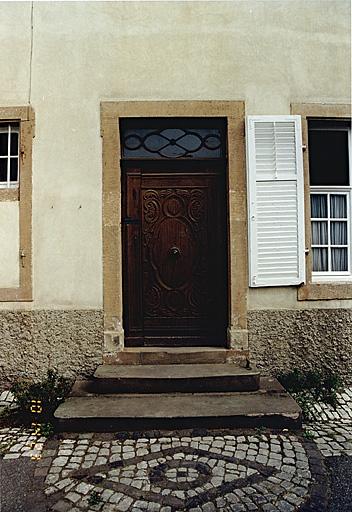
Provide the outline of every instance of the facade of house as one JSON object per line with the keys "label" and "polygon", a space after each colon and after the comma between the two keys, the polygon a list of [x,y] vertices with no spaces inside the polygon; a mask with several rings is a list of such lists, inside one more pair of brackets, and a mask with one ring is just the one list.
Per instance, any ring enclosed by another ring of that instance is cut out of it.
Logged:
{"label": "facade of house", "polygon": [[39,377],[51,366],[68,375],[89,375],[99,363],[121,361],[121,353],[136,353],[152,346],[226,349],[230,361],[249,359],[266,372],[301,369],[328,368],[351,380],[352,338],[352,267],[350,87],[351,83],[350,2],[342,0],[247,1],[223,2],[109,2],[1,3],[0,100],[0,380],[11,380],[21,374]]}

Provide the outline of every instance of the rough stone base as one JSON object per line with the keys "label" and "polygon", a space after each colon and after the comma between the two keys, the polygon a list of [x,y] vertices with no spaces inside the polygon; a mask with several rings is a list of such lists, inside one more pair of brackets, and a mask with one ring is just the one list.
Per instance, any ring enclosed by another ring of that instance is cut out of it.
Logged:
{"label": "rough stone base", "polygon": [[251,311],[248,316],[249,344],[251,359],[259,368],[268,373],[275,374],[297,368],[304,370],[330,369],[337,374],[347,382],[352,382],[352,310],[344,309],[313,309],[311,310],[273,310]]}
{"label": "rough stone base", "polygon": [[36,310],[34,311],[0,311],[0,383],[10,382],[21,375],[27,377],[40,378],[45,375],[49,367],[57,369],[61,374],[69,377],[91,375],[98,364],[102,363],[103,339],[103,311],[87,310]]}

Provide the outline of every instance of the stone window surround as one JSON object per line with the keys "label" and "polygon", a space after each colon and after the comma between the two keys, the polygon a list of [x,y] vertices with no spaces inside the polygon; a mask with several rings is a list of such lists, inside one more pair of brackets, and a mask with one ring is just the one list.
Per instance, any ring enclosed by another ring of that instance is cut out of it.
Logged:
{"label": "stone window surround", "polygon": [[[291,114],[300,115],[302,119],[302,144],[306,148],[303,154],[304,174],[305,208],[305,228],[306,248],[311,249],[311,227],[310,196],[309,171],[308,123],[308,118],[324,119],[322,118],[345,119],[351,119],[351,106],[348,104],[306,103],[291,103]],[[297,294],[298,300],[302,301],[307,300],[335,300],[352,299],[352,283],[344,282],[326,282],[318,283],[312,281],[312,255],[310,249],[306,257],[306,284],[299,287]]]}
{"label": "stone window surround", "polygon": [[34,112],[31,106],[10,106],[8,107],[0,107],[0,122],[18,122],[20,127],[19,169],[20,183],[18,189],[0,189],[0,202],[5,201],[19,201],[19,242],[21,253],[23,250],[24,258],[22,265],[20,261],[19,276],[19,288],[0,288],[0,301],[6,302],[25,301],[32,301],[32,194],[32,140],[34,136],[35,122]]}
{"label": "stone window surround", "polygon": [[102,101],[101,105],[101,131],[103,151],[103,290],[104,312],[104,355],[108,358],[124,348],[123,339],[122,264],[121,209],[121,182],[119,118],[134,117],[220,117],[227,118],[228,168],[228,209],[230,213],[228,221],[228,239],[229,261],[228,265],[229,295],[229,318],[227,347],[241,353],[248,350],[247,307],[248,282],[246,178],[245,153],[245,105],[243,101]]}

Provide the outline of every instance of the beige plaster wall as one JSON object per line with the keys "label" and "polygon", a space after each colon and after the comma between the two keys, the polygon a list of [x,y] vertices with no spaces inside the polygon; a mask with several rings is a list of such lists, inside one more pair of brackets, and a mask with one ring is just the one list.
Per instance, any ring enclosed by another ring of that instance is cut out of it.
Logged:
{"label": "beige plaster wall", "polygon": [[[36,113],[36,136],[33,143],[33,277],[34,302],[31,308],[102,308],[102,289],[101,176],[102,172],[99,106],[101,100],[145,100],[200,99],[245,100],[248,114],[288,114],[291,102],[348,102],[350,90],[350,8],[348,0],[332,0],[250,1],[217,2],[33,2],[33,44],[31,53],[31,3],[0,3],[0,96],[4,105],[26,104],[29,99]],[[296,289],[250,291],[249,308],[265,308],[268,300],[272,307],[297,308]],[[305,307],[342,307],[337,303],[306,303]],[[2,303],[0,308],[13,309],[18,306]]]}
{"label": "beige plaster wall", "polygon": [[19,205],[17,201],[11,201],[7,202],[0,202],[0,288],[14,288],[19,286],[19,253],[20,249],[19,244]]}

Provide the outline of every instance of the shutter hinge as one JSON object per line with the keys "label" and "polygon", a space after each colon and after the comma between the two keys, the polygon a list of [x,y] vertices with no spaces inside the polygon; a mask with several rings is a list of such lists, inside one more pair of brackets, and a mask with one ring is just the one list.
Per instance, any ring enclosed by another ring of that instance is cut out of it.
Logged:
{"label": "shutter hinge", "polygon": [[305,249],[304,253],[305,251],[305,255],[308,255],[310,251],[310,249],[309,248],[305,248]]}
{"label": "shutter hinge", "polygon": [[307,147],[307,146],[308,145],[304,144],[300,147],[302,147],[302,151],[306,151]]}

